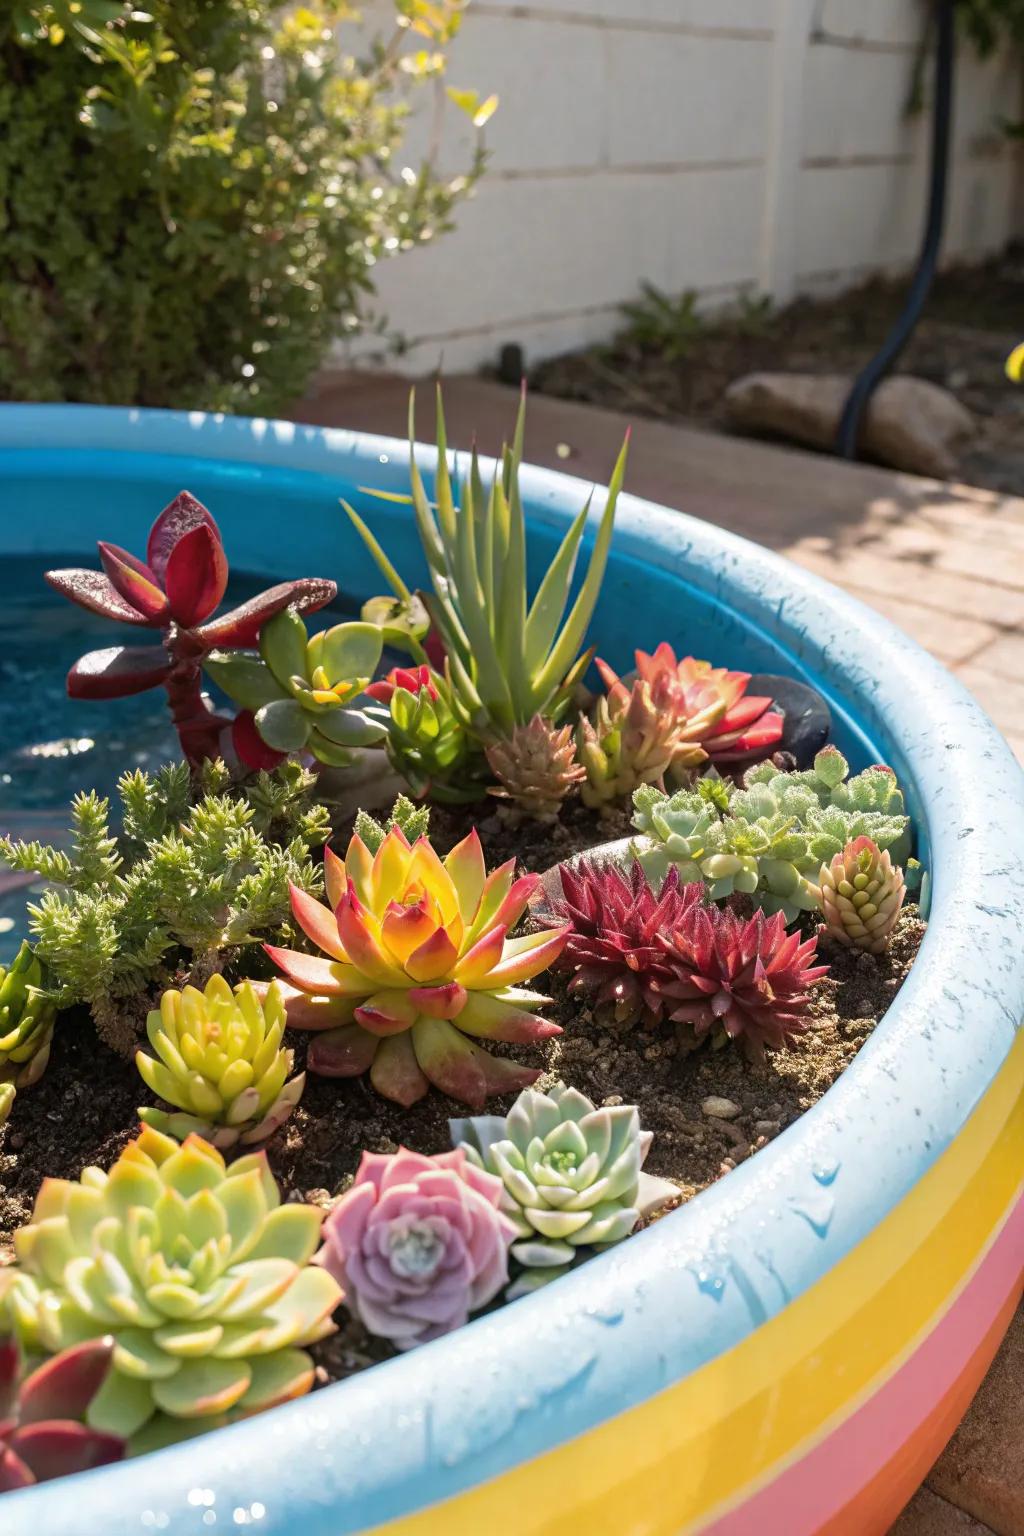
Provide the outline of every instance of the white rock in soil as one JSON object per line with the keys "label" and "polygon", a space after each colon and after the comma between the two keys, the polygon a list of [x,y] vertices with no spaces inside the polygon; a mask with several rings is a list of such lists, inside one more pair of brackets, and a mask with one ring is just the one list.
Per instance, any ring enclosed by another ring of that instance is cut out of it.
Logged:
{"label": "white rock in soil", "polygon": [[732,1120],[741,1114],[741,1107],[731,1100],[727,1098],[716,1096],[710,1096],[702,1102],[702,1112],[706,1117],[727,1120]]}
{"label": "white rock in soil", "polygon": [[[952,393],[927,380],[899,375],[883,380],[873,396],[862,424],[862,448],[865,456],[902,470],[943,479],[956,475],[957,453],[977,432],[974,416]],[[840,417],[853,380],[841,375],[755,373],[734,381],[725,392],[724,404],[729,423],[740,431],[772,434],[817,448],[833,450]]]}

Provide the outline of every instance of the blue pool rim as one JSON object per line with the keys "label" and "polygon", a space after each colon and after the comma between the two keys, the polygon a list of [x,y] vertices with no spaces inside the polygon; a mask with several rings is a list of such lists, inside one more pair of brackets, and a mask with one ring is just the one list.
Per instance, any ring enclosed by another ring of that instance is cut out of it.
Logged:
{"label": "blue pool rim", "polygon": [[[627,495],[620,503],[608,582],[621,562],[641,562],[673,574],[771,636],[804,677],[847,704],[852,735],[883,747],[887,759],[908,782],[932,873],[931,921],[918,963],[879,1028],[826,1097],[759,1154],[665,1220],[538,1294],[476,1321],[455,1335],[260,1417],[140,1460],[3,1499],[4,1536],[75,1530],[81,1536],[162,1530],[176,1536],[228,1529],[326,1536],[362,1531],[461,1492],[584,1432],[717,1357],[814,1285],[893,1210],[953,1141],[1005,1061],[1024,1012],[1024,778],[1003,738],[961,685],[905,635],[865,606],[771,552],[712,526]],[[259,420],[84,407],[0,406],[0,547],[18,514],[3,498],[4,475],[61,454],[150,454],[329,475],[383,489],[406,488],[407,448],[394,439]],[[590,487],[567,475],[526,467],[521,481],[530,522],[560,528],[577,512]],[[80,513],[69,497],[66,527],[47,530],[50,547],[79,547],[93,564]]]}

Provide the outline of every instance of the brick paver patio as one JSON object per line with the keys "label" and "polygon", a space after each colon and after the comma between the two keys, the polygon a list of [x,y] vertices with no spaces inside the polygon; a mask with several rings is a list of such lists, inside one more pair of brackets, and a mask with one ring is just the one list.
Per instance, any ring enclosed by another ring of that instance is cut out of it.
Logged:
{"label": "brick paver patio", "polygon": [[[896,622],[955,672],[982,703],[1024,763],[1024,500],[766,445],[646,420],[636,420],[627,485],[633,493],[698,516],[769,546],[841,586]],[[1024,1536],[1024,1315],[1022,1309],[970,1412],[890,1536]],[[535,396],[528,421],[527,458],[605,484],[629,420],[616,412]],[[396,378],[352,374],[329,382],[295,409],[294,419],[403,437],[408,383]],[[515,416],[516,391],[475,378],[448,379],[444,397],[450,442],[464,447],[475,434],[484,452],[496,451]],[[433,432],[432,389],[422,387],[417,435],[428,440]]]}

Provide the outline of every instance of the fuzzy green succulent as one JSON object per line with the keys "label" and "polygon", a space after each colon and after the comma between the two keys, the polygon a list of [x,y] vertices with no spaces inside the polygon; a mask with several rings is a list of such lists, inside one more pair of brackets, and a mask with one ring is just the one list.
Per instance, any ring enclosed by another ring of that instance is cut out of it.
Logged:
{"label": "fuzzy green succulent", "polygon": [[277,983],[271,983],[261,1001],[248,981],[232,988],[220,973],[212,976],[202,992],[196,988],[168,989],[147,1019],[147,1034],[154,1056],[139,1050],[135,1065],[147,1086],[179,1111],[175,1114],[148,1107],[139,1108],[140,1120],[181,1141],[195,1132],[220,1149],[267,1140],[287,1119],[302,1095],[305,1073],[290,1078],[295,1053],[281,1045],[286,1022],[284,999]]}
{"label": "fuzzy green succulent", "polygon": [[[0,966],[0,1083],[19,1088],[30,1086],[42,1076],[48,1061],[56,1013],[53,1003],[44,994],[44,972],[39,958],[28,941],[24,941],[9,967]],[[9,1114],[13,1093],[6,1108]]]}
{"label": "fuzzy green succulent", "polygon": [[16,870],[38,872],[51,886],[28,912],[38,955],[47,968],[48,993],[61,1009],[83,1002],[90,1007],[102,1038],[115,1050],[132,1056],[136,1043],[135,1015],[143,1020],[154,988],[167,986],[176,970],[201,983],[263,937],[277,936],[290,911],[291,884],[317,896],[322,888],[322,873],[310,855],[330,835],[327,809],[312,802],[311,775],[289,764],[238,789],[230,788],[223,764],[213,764],[196,784],[186,763],[166,767],[153,777],[137,771],[119,780],[123,827],[120,837],[112,834],[108,802],[94,794],[79,795],[72,804],[72,851],[0,838],[0,856]]}
{"label": "fuzzy green succulent", "polygon": [[647,785],[635,792],[633,825],[641,835],[632,848],[652,885],[659,885],[670,866],[676,865],[684,882],[703,880],[716,901],[737,892],[749,894],[766,913],[783,912],[788,923],[800,912],[820,910],[819,872],[852,840],[865,835],[902,863],[909,853],[910,824],[895,777],[888,768],[871,767],[850,779],[847,760],[832,746],[819,751],[811,770],[786,773],[765,762],[747,772],[742,789],[729,788],[724,781],[701,781],[696,790],[682,790],[671,796]]}
{"label": "fuzzy green succulent", "polygon": [[511,1220],[518,1235],[509,1252],[525,1270],[510,1294],[519,1294],[546,1282],[571,1264],[583,1247],[606,1247],[630,1235],[643,1215],[677,1195],[676,1186],[641,1172],[653,1134],[641,1131],[637,1107],[624,1105],[596,1107],[584,1094],[558,1081],[547,1093],[526,1088],[506,1116],[481,1116],[450,1121],[453,1139],[479,1167],[501,1179],[503,1192],[500,1208]]}
{"label": "fuzzy green succulent", "polygon": [[16,1265],[5,1276],[4,1308],[25,1348],[34,1353],[57,1353],[70,1344],[110,1334],[114,1339],[113,1369],[87,1411],[90,1426],[133,1439],[133,1448],[190,1433],[199,1426],[260,1410],[310,1390],[314,1366],[304,1348],[333,1331],[331,1316],[341,1296],[331,1275],[309,1262],[319,1243],[322,1212],[316,1206],[282,1202],[264,1153],[249,1154],[226,1168],[221,1154],[194,1135],[182,1145],[146,1125],[108,1172],[86,1167],[79,1180],[45,1179],[29,1222],[15,1233]]}

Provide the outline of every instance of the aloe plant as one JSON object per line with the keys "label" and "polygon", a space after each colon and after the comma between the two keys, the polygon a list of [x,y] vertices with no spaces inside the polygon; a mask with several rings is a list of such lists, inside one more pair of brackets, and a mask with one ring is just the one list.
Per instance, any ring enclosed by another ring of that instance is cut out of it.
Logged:
{"label": "aloe plant", "polygon": [[[605,571],[617,501],[624,478],[629,436],[618,457],[584,581],[570,606],[570,591],[590,508],[590,499],[571,524],[531,603],[528,599],[525,517],[519,487],[525,424],[525,392],[511,446],[506,446],[489,489],[485,488],[477,453],[472,451],[469,473],[456,492],[448,463],[448,446],[441,395],[438,391],[436,503],[431,503],[416,462],[414,396],[409,411],[411,499],[412,504],[434,591],[423,599],[445,651],[454,707],[468,730],[484,743],[504,738],[539,714],[555,721],[565,712],[573,687],[591,659],[583,646]],[[414,599],[364,520],[346,502],[344,507],[401,606]],[[428,661],[422,642],[409,632],[406,648],[420,664]]]}

